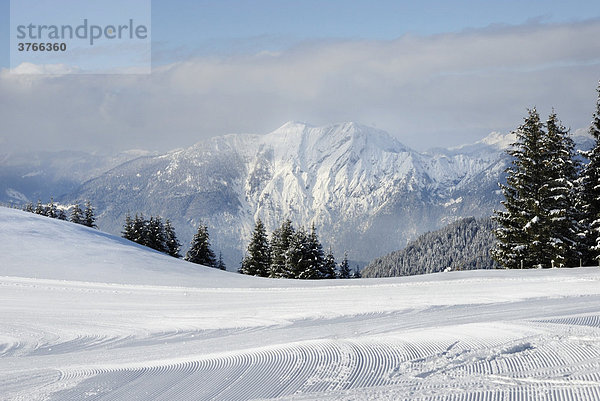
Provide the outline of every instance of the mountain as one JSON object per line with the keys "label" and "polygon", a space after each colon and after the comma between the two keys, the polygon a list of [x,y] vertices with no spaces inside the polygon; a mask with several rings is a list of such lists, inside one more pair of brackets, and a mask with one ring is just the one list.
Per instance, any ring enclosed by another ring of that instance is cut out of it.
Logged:
{"label": "mountain", "polygon": [[498,184],[508,160],[503,150],[503,136],[496,134],[474,144],[450,149],[437,149],[422,153],[408,148],[384,131],[354,123],[343,123],[317,127],[297,122],[291,122],[266,135],[228,135],[201,142],[189,148],[155,156],[143,156],[122,164],[86,182],[61,201],[67,203],[90,199],[97,209],[98,225],[109,232],[119,233],[127,213],[163,216],[172,220],[180,239],[187,245],[200,221],[208,225],[214,250],[222,253],[230,269],[238,267],[256,218],[260,217],[270,232],[285,218],[290,218],[296,226],[315,224],[325,248],[331,247],[340,256],[347,249],[350,259],[365,261],[403,247],[420,233],[433,230],[465,216],[488,216],[499,204]]}
{"label": "mountain", "polygon": [[441,272],[442,271],[486,269],[498,268],[497,264],[493,261],[489,252],[493,246],[495,239],[493,232],[494,224],[491,218],[476,219],[471,217],[459,220],[439,230],[423,234],[409,244],[406,248],[375,259],[362,272],[362,277],[392,277]]}
{"label": "mountain", "polygon": [[76,190],[82,183],[103,173],[127,161],[151,153],[143,150],[133,150],[111,155],[102,155],[76,151],[22,153],[0,154],[0,203],[9,204],[21,204],[29,202],[35,203],[39,199],[45,202]]}

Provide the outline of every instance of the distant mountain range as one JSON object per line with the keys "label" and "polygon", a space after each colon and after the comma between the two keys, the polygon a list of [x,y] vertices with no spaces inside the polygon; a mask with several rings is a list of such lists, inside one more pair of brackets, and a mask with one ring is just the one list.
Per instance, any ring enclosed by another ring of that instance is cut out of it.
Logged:
{"label": "distant mountain range", "polygon": [[[99,227],[110,232],[119,234],[127,213],[162,216],[171,219],[181,240],[187,245],[200,221],[208,225],[214,250],[222,253],[230,270],[238,267],[256,218],[261,218],[270,232],[287,217],[297,226],[315,224],[325,248],[331,247],[340,258],[346,250],[351,260],[367,261],[403,247],[420,233],[437,229],[465,216],[489,216],[501,201],[498,186],[509,160],[504,150],[514,138],[494,133],[474,144],[453,148],[418,152],[405,146],[384,131],[354,123],[342,123],[319,127],[297,122],[290,122],[266,135],[228,135],[201,142],[189,148],[158,155],[132,155],[120,164],[112,160],[92,161],[83,170],[88,173],[63,186],[58,179],[54,194],[67,193],[59,199],[63,204],[90,199],[97,210]],[[0,187],[5,201],[18,197],[21,201],[36,195],[13,187],[9,172],[1,176]],[[42,170],[47,176],[55,173],[51,165]],[[27,175],[25,167],[17,172],[22,177]]]}

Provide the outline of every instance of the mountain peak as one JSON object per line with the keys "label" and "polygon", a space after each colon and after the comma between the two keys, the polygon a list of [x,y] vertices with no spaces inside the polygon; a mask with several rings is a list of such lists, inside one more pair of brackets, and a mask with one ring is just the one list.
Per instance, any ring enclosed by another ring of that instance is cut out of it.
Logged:
{"label": "mountain peak", "polygon": [[500,149],[505,149],[509,147],[513,143],[516,141],[516,135],[513,133],[504,134],[497,132],[492,132],[484,138],[476,142],[487,145],[494,146]]}

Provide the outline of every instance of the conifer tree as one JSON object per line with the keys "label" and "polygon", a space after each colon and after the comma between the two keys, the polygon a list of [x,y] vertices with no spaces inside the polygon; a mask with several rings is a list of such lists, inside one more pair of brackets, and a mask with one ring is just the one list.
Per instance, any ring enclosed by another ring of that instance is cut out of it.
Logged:
{"label": "conifer tree", "polygon": [[46,214],[45,209],[41,201],[41,199],[38,199],[35,210],[34,211],[35,214],[44,215]]}
{"label": "conifer tree", "polygon": [[24,210],[24,211],[32,213],[34,213],[34,208],[32,203],[30,202],[28,202],[25,207]]}
{"label": "conifer tree", "polygon": [[[130,214],[128,212],[126,215],[125,221],[122,232],[121,233],[123,238],[130,240],[135,242],[134,227],[134,222],[131,218]],[[72,216],[72,220],[70,221],[73,221],[73,213]],[[137,219],[137,214],[136,217]]]}
{"label": "conifer tree", "polygon": [[261,220],[259,218],[255,225],[252,237],[247,249],[247,253],[242,262],[239,272],[243,274],[264,277],[268,277],[270,273],[270,249],[265,227]]}
{"label": "conifer tree", "polygon": [[169,219],[166,219],[164,225],[166,253],[171,256],[178,258],[182,257],[179,252],[182,244],[178,240],[174,228],[171,223]]}
{"label": "conifer tree", "polygon": [[323,250],[322,245],[319,240],[314,223],[312,225],[310,234],[308,234],[307,239],[307,244],[308,260],[309,262],[307,271],[304,272],[303,276],[308,277],[312,279],[316,279],[323,278],[325,273],[324,270],[324,259],[325,259]]}
{"label": "conifer tree", "polygon": [[595,141],[592,149],[583,154],[589,160],[584,166],[578,184],[578,208],[580,212],[581,242],[582,257],[584,265],[589,265],[598,263],[600,256],[600,81],[597,90],[598,95],[595,110],[589,132]]}
{"label": "conifer tree", "polygon": [[325,279],[336,279],[336,263],[331,247],[328,252],[325,256],[323,266],[321,277]]}
{"label": "conifer tree", "polygon": [[70,221],[77,224],[82,224],[83,218],[83,213],[80,207],[79,203],[76,203],[71,210]]}
{"label": "conifer tree", "polygon": [[216,267],[217,261],[214,252],[212,251],[209,239],[208,227],[200,223],[197,232],[194,236],[190,248],[186,254],[185,260],[193,263],[200,264],[211,267]]}
{"label": "conifer tree", "polygon": [[338,278],[343,279],[349,279],[351,276],[351,271],[349,265],[347,253],[344,253],[344,258],[340,264],[338,276]]}
{"label": "conifer tree", "polygon": [[160,252],[166,253],[167,251],[165,229],[161,218],[158,216],[155,217],[151,216],[149,221],[146,222],[147,228],[145,243],[149,247]]}
{"label": "conifer tree", "polygon": [[505,206],[505,211],[495,211],[495,219],[499,225],[496,234],[498,241],[497,245],[492,251],[493,257],[502,265],[508,268],[519,268],[522,262],[525,268],[544,266],[548,267],[550,259],[547,253],[548,233],[545,227],[545,219],[542,198],[542,187],[546,179],[544,152],[540,151],[543,147],[543,127],[536,109],[530,110],[523,124],[515,131],[517,139],[508,152],[513,158],[512,164],[507,170],[507,185],[500,185],[505,199],[501,203]]}
{"label": "conifer tree", "polygon": [[85,205],[86,207],[83,218],[82,224],[88,227],[94,228],[98,228],[95,222],[96,220],[94,213],[94,210],[92,206],[90,201],[88,200]]}
{"label": "conifer tree", "polygon": [[46,216],[51,218],[55,218],[58,216],[57,209],[57,208],[53,201],[53,198],[51,197],[49,206],[46,208],[46,212],[45,214]]}
{"label": "conifer tree", "polygon": [[286,261],[286,278],[311,279],[319,278],[318,277],[319,272],[313,268],[313,264],[311,258],[311,251],[309,247],[309,236],[303,227],[300,227],[294,234],[290,240],[290,244],[288,250],[288,257]]}
{"label": "conifer tree", "polygon": [[362,278],[362,276],[360,272],[360,268],[357,264],[352,275],[352,278]]}
{"label": "conifer tree", "polygon": [[147,232],[147,224],[144,218],[143,214],[138,215],[137,212],[132,223],[131,231],[132,241],[145,246],[148,244],[147,237],[148,237]]}
{"label": "conifer tree", "polygon": [[281,278],[285,277],[290,278],[294,276],[293,273],[287,270],[289,263],[288,264],[290,242],[295,233],[295,230],[290,219],[286,219],[279,228],[278,228],[272,233],[271,240],[271,265],[269,275],[270,277]]}
{"label": "conifer tree", "polygon": [[221,270],[226,271],[226,266],[223,260],[222,256],[222,252],[219,252],[219,256],[216,267],[217,268]]}
{"label": "conifer tree", "polygon": [[578,245],[578,233],[582,230],[578,228],[578,215],[576,207],[576,195],[575,188],[578,168],[574,158],[574,142],[570,137],[568,131],[558,120],[557,115],[553,112],[549,117],[546,124],[547,133],[543,138],[542,150],[545,163],[545,181],[541,188],[541,206],[545,222],[546,237],[548,241],[546,247],[551,265],[556,267],[569,266],[575,266],[579,258]]}

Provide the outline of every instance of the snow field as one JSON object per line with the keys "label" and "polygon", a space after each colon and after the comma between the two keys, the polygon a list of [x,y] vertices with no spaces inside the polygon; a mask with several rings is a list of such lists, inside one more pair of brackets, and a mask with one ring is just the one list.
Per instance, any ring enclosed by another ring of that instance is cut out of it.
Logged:
{"label": "snow field", "polygon": [[525,400],[600,400],[600,268],[523,271],[479,271],[446,273],[417,277],[321,282],[256,279],[200,267],[166,257],[88,228],[0,208],[0,323],[0,400],[403,400],[451,400],[472,401]]}

